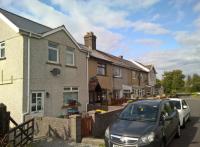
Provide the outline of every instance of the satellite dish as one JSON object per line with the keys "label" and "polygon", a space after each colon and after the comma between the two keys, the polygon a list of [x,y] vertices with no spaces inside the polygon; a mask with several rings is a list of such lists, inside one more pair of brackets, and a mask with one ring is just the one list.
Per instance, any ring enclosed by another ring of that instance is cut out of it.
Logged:
{"label": "satellite dish", "polygon": [[54,69],[50,71],[54,77],[55,76],[56,76],[60,74],[61,72],[59,68],[54,68]]}

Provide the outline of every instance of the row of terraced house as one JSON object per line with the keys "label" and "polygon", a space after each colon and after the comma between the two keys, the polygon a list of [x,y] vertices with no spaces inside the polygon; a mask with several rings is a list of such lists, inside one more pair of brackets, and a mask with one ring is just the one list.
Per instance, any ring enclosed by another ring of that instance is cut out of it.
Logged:
{"label": "row of terraced house", "polygon": [[0,103],[4,103],[11,112],[11,116],[15,118],[18,122],[22,122],[29,116],[58,116],[67,113],[67,111],[75,111],[74,107],[70,110],[68,106],[74,103],[77,104],[80,112],[87,111],[87,104],[97,104],[110,103],[112,99],[132,98],[152,96],[159,93],[155,88],[156,80],[156,71],[153,65],[144,65],[136,61],[129,61],[123,58],[123,56],[118,57],[96,49],[96,36],[91,32],[86,33],[84,37],[84,44],[78,43],[63,25],[53,29],[7,11],[0,8],[0,94]]}

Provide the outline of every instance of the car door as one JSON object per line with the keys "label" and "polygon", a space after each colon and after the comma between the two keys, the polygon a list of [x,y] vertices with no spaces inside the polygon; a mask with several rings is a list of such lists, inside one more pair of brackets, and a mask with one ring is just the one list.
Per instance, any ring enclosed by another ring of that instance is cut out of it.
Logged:
{"label": "car door", "polygon": [[176,120],[174,118],[176,117],[173,115],[176,115],[174,111],[173,111],[171,106],[169,102],[170,101],[168,101],[164,103],[164,111],[166,116],[165,117],[165,124],[164,122],[165,126],[166,130],[165,129],[167,140],[169,140],[173,135],[175,129],[176,131]]}
{"label": "car door", "polygon": [[[185,100],[182,100],[182,108],[184,116],[185,121],[187,121],[187,118],[188,120],[190,110],[188,105],[187,104]],[[183,107],[186,106],[186,108]]]}

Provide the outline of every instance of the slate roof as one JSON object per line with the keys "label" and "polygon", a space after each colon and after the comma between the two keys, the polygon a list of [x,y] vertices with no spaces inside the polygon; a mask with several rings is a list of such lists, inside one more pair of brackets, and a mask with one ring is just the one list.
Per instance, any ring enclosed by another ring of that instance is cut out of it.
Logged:
{"label": "slate roof", "polygon": [[28,19],[15,14],[0,8],[0,13],[1,13],[6,17],[14,24],[20,29],[24,30],[25,31],[33,32],[34,33],[41,34],[52,30],[52,28],[48,27],[33,21]]}

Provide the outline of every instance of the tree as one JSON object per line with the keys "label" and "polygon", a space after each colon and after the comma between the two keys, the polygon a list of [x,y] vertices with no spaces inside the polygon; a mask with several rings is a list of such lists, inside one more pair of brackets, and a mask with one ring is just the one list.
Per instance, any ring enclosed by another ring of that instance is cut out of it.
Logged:
{"label": "tree", "polygon": [[162,81],[162,86],[164,87],[164,91],[166,94],[170,94],[183,91],[184,89],[184,84],[185,84],[184,80],[185,76],[182,72],[181,70],[175,70],[168,72],[164,72],[163,78]]}
{"label": "tree", "polygon": [[191,92],[192,83],[192,79],[191,75],[188,75],[185,83],[185,91],[187,92]]}
{"label": "tree", "polygon": [[191,91],[194,92],[199,92],[200,90],[200,76],[198,74],[194,74],[192,78],[192,82]]}

